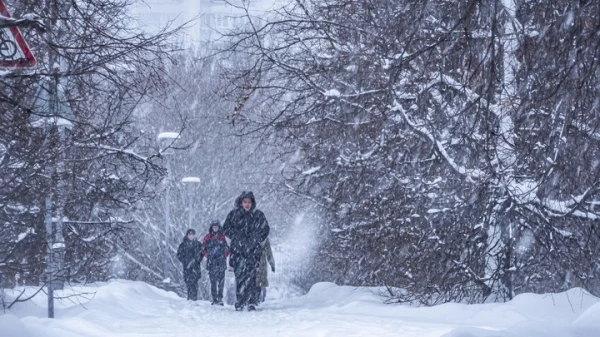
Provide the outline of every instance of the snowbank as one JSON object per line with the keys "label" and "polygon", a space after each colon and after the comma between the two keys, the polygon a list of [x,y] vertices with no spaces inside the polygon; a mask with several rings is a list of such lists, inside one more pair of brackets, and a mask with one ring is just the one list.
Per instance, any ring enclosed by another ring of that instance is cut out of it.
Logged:
{"label": "snowbank", "polygon": [[0,330],[1,336],[20,337],[30,337],[32,336],[29,331],[26,327],[25,324],[20,321],[19,318],[9,313],[10,314],[0,315]]}
{"label": "snowbank", "polygon": [[[600,300],[578,288],[564,293],[543,295],[523,294],[508,303],[475,305],[447,304],[428,308],[405,305],[385,305],[378,294],[382,289],[339,286],[331,283],[320,283],[313,286],[307,295],[294,298],[272,300],[260,306],[257,312],[235,312],[231,306],[215,307],[204,301],[190,302],[171,293],[140,282],[118,280],[97,285],[76,287],[56,294],[65,298],[56,302],[56,319],[46,319],[46,296],[41,293],[30,302],[17,304],[0,317],[0,337],[23,337],[156,336],[166,337],[203,335],[224,337],[231,336],[328,336],[482,337],[600,337]],[[71,297],[75,293],[86,293],[83,297]],[[13,296],[23,289],[15,289]],[[34,289],[24,289],[30,293]]]}
{"label": "snowbank", "polygon": [[288,306],[306,307],[340,313],[368,315],[379,317],[393,317],[414,322],[428,322],[450,326],[459,326],[440,336],[449,337],[591,337],[600,336],[600,299],[579,288],[575,288],[563,293],[551,294],[521,294],[508,303],[495,303],[471,305],[450,303],[431,307],[417,307],[405,305],[381,305],[381,298],[376,294],[381,294],[384,289],[343,287],[328,283],[319,283],[312,287],[309,293],[304,297],[286,304]]}
{"label": "snowbank", "polygon": [[[458,328],[442,337],[587,337],[600,336],[600,300],[582,289],[575,288],[563,293],[542,295],[528,294],[520,295],[508,303],[500,304],[489,304],[480,306],[483,312],[501,314],[496,318],[504,321],[505,328],[498,329],[498,325],[493,329],[481,327]],[[513,318],[521,317],[517,319],[510,319],[511,315]],[[477,325],[483,325],[481,321]]]}
{"label": "snowbank", "polygon": [[597,303],[590,307],[581,315],[574,322],[575,324],[586,325],[595,325],[600,326],[600,303]]}

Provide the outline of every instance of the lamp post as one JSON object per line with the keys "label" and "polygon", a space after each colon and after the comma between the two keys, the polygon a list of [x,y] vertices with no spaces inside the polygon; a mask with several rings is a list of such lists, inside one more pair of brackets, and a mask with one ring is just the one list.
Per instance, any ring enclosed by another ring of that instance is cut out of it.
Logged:
{"label": "lamp post", "polygon": [[[192,212],[193,200],[191,190],[189,194],[188,216],[188,228],[192,228]],[[181,181],[182,183],[190,185],[194,184],[198,184],[201,182],[200,178],[196,177],[183,177]]]}
{"label": "lamp post", "polygon": [[[167,172],[167,175],[165,179],[165,196],[164,200],[165,222],[165,228],[164,226],[165,233],[163,257],[163,282],[166,288],[168,283],[170,283],[170,279],[167,272],[168,268],[169,245],[170,239],[170,216],[169,203],[170,181],[170,168],[168,156],[173,151],[169,151],[170,145],[178,138],[180,134],[176,132],[163,132],[158,135],[157,139],[161,148],[160,152],[165,155],[165,160]],[[170,141],[164,149],[161,147],[168,141]]]}

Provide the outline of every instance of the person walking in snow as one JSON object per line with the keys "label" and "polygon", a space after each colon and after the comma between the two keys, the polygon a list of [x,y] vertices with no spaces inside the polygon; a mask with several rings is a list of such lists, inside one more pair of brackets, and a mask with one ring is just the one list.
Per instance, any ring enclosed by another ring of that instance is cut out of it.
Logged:
{"label": "person walking in snow", "polygon": [[262,255],[260,261],[259,268],[257,274],[257,287],[261,288],[261,293],[259,298],[259,302],[265,302],[267,288],[269,285],[268,279],[268,275],[267,262],[270,266],[272,272],[275,272],[275,264],[269,238],[267,238],[264,245]]}
{"label": "person walking in snow", "polygon": [[184,278],[187,290],[187,299],[189,300],[196,301],[198,294],[198,282],[201,276],[201,269],[200,264],[203,257],[201,244],[196,240],[195,235],[196,233],[194,229],[188,229],[181,243],[178,248],[177,255],[178,260],[182,263]]}
{"label": "person walking in snow", "polygon": [[208,234],[204,237],[202,242],[203,254],[207,261],[207,268],[209,275],[211,285],[212,305],[223,305],[223,292],[225,276],[225,272],[227,268],[227,263],[226,259],[230,255],[230,251],[220,223],[218,220],[213,220],[210,224]]}
{"label": "person walking in snow", "polygon": [[256,201],[252,192],[244,191],[235,201],[235,207],[228,215],[223,225],[225,235],[231,240],[230,245],[231,253],[229,264],[234,270],[236,282],[236,295],[235,310],[241,310],[247,306],[250,311],[255,310],[259,300],[261,290],[256,283],[256,277],[262,255],[264,243],[268,236],[270,228],[264,213],[256,208]]}

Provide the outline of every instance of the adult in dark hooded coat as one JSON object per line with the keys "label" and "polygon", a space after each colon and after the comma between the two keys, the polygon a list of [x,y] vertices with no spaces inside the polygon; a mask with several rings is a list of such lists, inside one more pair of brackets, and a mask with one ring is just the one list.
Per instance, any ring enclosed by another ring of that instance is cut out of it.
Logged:
{"label": "adult in dark hooded coat", "polygon": [[189,229],[178,248],[177,255],[178,260],[182,263],[183,267],[184,280],[187,288],[187,299],[195,301],[197,300],[198,292],[198,282],[201,276],[201,269],[200,264],[203,257],[201,244],[195,238],[195,229]]}
{"label": "adult in dark hooded coat", "polygon": [[230,253],[228,245],[220,223],[218,220],[213,220],[210,225],[208,234],[202,240],[203,254],[207,259],[207,268],[209,275],[211,286],[211,294],[213,299],[212,304],[215,305],[223,305],[223,293],[225,274],[227,268],[226,259]]}
{"label": "adult in dark hooded coat", "polygon": [[256,279],[264,244],[268,236],[270,229],[264,213],[256,208],[256,201],[253,193],[244,191],[236,200],[235,207],[228,215],[223,226],[225,234],[231,241],[230,245],[231,253],[229,263],[234,269],[236,281],[236,301],[235,306],[236,310],[241,310],[247,305],[249,310],[255,310],[259,300],[261,289],[256,283]]}

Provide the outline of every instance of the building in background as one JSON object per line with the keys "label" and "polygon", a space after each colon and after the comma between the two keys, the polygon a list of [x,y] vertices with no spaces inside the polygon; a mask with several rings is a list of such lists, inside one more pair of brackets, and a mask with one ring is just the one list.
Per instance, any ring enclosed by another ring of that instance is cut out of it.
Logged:
{"label": "building in background", "polygon": [[182,43],[188,46],[217,41],[221,32],[226,32],[247,23],[244,10],[231,5],[232,4],[241,6],[246,3],[252,16],[260,17],[264,16],[266,12],[276,9],[282,0],[145,0],[137,2],[133,9],[133,16],[136,20],[140,28],[155,34],[168,25],[172,28],[188,23],[189,27],[182,37]]}

